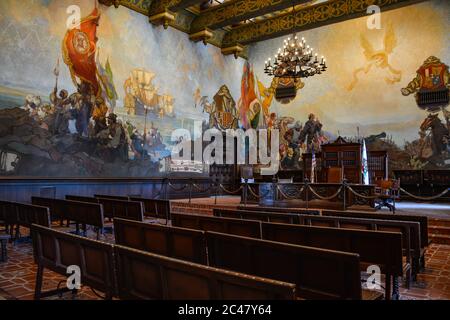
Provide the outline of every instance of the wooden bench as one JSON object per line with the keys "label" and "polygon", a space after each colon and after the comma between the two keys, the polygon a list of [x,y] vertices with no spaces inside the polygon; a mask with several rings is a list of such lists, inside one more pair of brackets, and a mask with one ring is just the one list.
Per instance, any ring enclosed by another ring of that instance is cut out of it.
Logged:
{"label": "wooden bench", "polygon": [[[418,216],[397,214],[386,214],[374,212],[347,211],[323,210],[321,215],[328,216],[339,216],[361,218],[402,221],[413,222],[418,222],[420,225],[420,235],[413,233],[412,235],[412,239],[420,238],[420,245],[421,249],[420,258],[420,266],[425,269],[425,257],[426,249],[429,245],[428,228],[428,218],[425,216]],[[418,244],[412,242],[410,246],[414,247]]]}
{"label": "wooden bench", "polygon": [[36,197],[32,197],[31,199],[31,203],[35,205],[37,205],[49,208],[50,213],[51,221],[60,221],[60,225],[63,226],[63,222],[65,218],[65,206],[63,203],[64,200],[56,199],[52,198]]}
{"label": "wooden bench", "polygon": [[283,213],[302,214],[321,215],[322,209],[318,209],[312,208],[313,209],[299,208],[278,207],[264,206],[245,206],[241,205],[236,208],[239,210],[252,211],[274,212],[275,213]]}
{"label": "wooden bench", "polygon": [[117,260],[118,292],[119,298],[127,300],[145,299],[168,300],[269,300],[281,299],[293,300],[295,296],[295,284],[288,283],[251,276],[240,273],[232,272],[166,257],[116,245],[115,254]]}
{"label": "wooden bench", "polygon": [[115,265],[112,245],[66,233],[61,232],[37,225],[32,225],[33,244],[35,261],[38,265],[36,278],[35,295],[36,300],[63,292],[70,291],[66,288],[53,290],[42,292],[42,285],[45,268],[64,276],[67,276],[67,268],[70,266],[79,266],[82,284],[105,293],[105,299],[111,299],[116,292]]}
{"label": "wooden bench", "polygon": [[8,258],[7,253],[7,244],[10,238],[10,235],[6,234],[0,233],[0,262],[6,262]]}
{"label": "wooden bench", "polygon": [[221,217],[241,219],[250,220],[256,220],[264,222],[282,223],[293,224],[299,224],[298,214],[288,214],[271,212],[257,211],[237,210],[229,209],[225,209],[213,208],[213,215],[217,217]]}
{"label": "wooden bench", "polygon": [[94,198],[99,198],[108,199],[117,200],[128,201],[129,199],[129,197],[127,196],[123,196],[107,195],[100,195],[96,194],[95,193]]}
{"label": "wooden bench", "polygon": [[[49,209],[45,207],[34,205],[12,202],[8,202],[7,208],[4,219],[5,223],[9,228],[11,238],[16,240],[20,238],[20,226],[30,229],[32,224],[36,224],[41,225],[46,227],[50,227],[50,216]],[[5,207],[5,201],[3,205]],[[14,228],[16,232],[14,233]]]}
{"label": "wooden bench", "polygon": [[136,249],[183,260],[207,265],[206,244],[203,231],[163,226],[115,218],[114,221],[115,243],[121,245]]}
{"label": "wooden bench", "polygon": [[171,208],[170,201],[168,200],[151,199],[135,197],[130,197],[129,200],[132,201],[138,201],[143,203],[145,211],[145,216],[158,218],[159,219],[164,219],[167,223],[171,218]]}
{"label": "wooden bench", "polygon": [[74,265],[80,267],[81,284],[103,292],[105,300],[117,297],[124,299],[173,299],[180,300],[203,299],[232,300],[295,299],[295,284],[276,281],[210,267],[149,253],[118,245],[112,245],[43,227],[33,224],[32,230],[35,261],[38,265],[35,290],[35,299],[39,299],[60,293],[70,291],[66,288],[42,292],[42,285],[45,268],[63,276],[67,276],[67,268]]}
{"label": "wooden bench", "polygon": [[142,202],[144,207],[144,216],[148,217],[152,217],[161,219],[170,220],[170,215],[171,209],[169,200],[150,199],[137,197],[111,196],[107,196],[95,195],[95,197],[77,196],[70,195],[66,195],[66,200],[71,200],[89,202],[98,203],[99,198],[117,200],[127,201]]}
{"label": "wooden bench", "polygon": [[177,227],[208,231],[213,231],[228,234],[233,234],[248,237],[261,238],[261,226],[259,221],[254,221],[237,219],[213,217],[210,216],[198,215],[172,214],[172,225]]}
{"label": "wooden bench", "polygon": [[80,224],[81,224],[85,233],[87,232],[86,226],[88,225],[96,228],[97,238],[98,240],[100,236],[100,232],[104,229],[104,213],[102,204],[67,200],[44,198],[32,197],[32,203],[35,204],[50,208],[50,215],[56,216],[62,220],[74,221],[76,225],[76,233],[80,234]]}
{"label": "wooden bench", "polygon": [[[356,254],[288,244],[210,232],[206,233],[210,265],[217,267],[255,275],[283,281],[295,283],[297,287],[296,293],[298,298],[307,299],[354,299],[359,300],[363,297],[361,288],[359,256]],[[376,297],[383,297],[379,293]]]}
{"label": "wooden bench", "polygon": [[66,195],[65,198],[67,200],[83,202],[92,203],[98,203],[98,199],[93,197],[81,196]]}
{"label": "wooden bench", "polygon": [[[386,276],[386,282],[385,295],[386,299],[390,299],[392,291],[394,298],[398,298],[398,277],[409,277],[410,267],[408,264],[403,265],[402,256],[402,233],[344,229],[284,224],[266,223],[262,223],[262,235],[263,239],[306,246],[316,247],[333,250],[356,253],[359,254],[361,263],[369,265],[377,265]],[[390,289],[393,283],[393,290]]]}
{"label": "wooden bench", "polygon": [[[420,225],[416,222],[389,220],[385,220],[361,218],[334,216],[324,216],[308,215],[292,214],[270,213],[259,211],[252,211],[221,209],[214,209],[214,216],[231,217],[268,222],[307,225],[329,227],[335,228],[352,229],[399,232],[403,234],[403,252],[407,263],[411,264],[414,278],[419,271],[421,249],[420,246]],[[410,284],[409,279],[406,279],[408,287]]]}
{"label": "wooden bench", "polygon": [[131,201],[118,200],[109,198],[97,198],[99,203],[103,205],[104,213],[105,217],[110,218],[122,218],[130,220],[141,221],[141,223],[144,219],[144,214],[143,205],[141,202]]}

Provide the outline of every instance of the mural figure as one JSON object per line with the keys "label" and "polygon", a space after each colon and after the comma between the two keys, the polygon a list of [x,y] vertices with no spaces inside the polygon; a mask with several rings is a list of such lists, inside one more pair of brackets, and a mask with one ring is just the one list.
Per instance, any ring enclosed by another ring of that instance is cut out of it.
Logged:
{"label": "mural figure", "polygon": [[265,120],[260,118],[264,116],[262,111],[261,113],[262,105],[256,95],[255,86],[255,78],[252,66],[247,61],[243,69],[243,75],[241,81],[241,96],[238,102],[238,106],[239,110],[241,124],[244,129],[255,128]]}
{"label": "mural figure", "polygon": [[[443,152],[448,150],[450,138],[450,132],[448,127],[442,123],[437,114],[430,114],[423,122],[420,127],[421,132],[425,133],[429,131],[431,135],[431,143],[433,154],[433,156],[440,156]],[[449,122],[449,120],[447,117],[446,121]]]}
{"label": "mural figure", "polygon": [[[314,142],[317,144],[319,135],[320,135],[323,126],[321,122],[320,122],[318,118],[317,120],[315,115],[311,113],[308,117],[308,121],[305,124],[299,135],[299,142],[302,146],[306,141],[306,149],[309,153]],[[316,150],[320,150],[320,145],[315,145],[314,148]]]}
{"label": "mural figure", "polygon": [[203,108],[203,111],[208,113],[210,117],[209,122],[209,128],[216,128],[220,130],[233,129],[237,129],[238,127],[239,116],[236,107],[236,103],[231,94],[227,86],[223,85],[216,94],[213,99],[214,99],[212,104],[209,103],[207,97],[205,96],[200,99],[200,104]]}
{"label": "mural figure", "polygon": [[127,111],[127,115],[134,115],[145,116],[149,113],[155,117],[162,118],[166,116],[171,117],[175,117],[174,108],[174,103],[175,101],[173,97],[169,95],[161,95],[158,93],[159,89],[152,83],[156,77],[156,74],[150,71],[143,69],[133,69],[129,78],[125,80],[124,85],[125,96],[124,101],[124,107]]}
{"label": "mural figure", "polygon": [[359,75],[362,73],[366,74],[373,69],[380,69],[386,71],[385,82],[391,84],[401,82],[402,72],[393,68],[389,62],[389,56],[397,45],[397,39],[392,24],[388,24],[384,39],[384,48],[380,50],[375,50],[373,46],[362,33],[360,37],[360,41],[366,61],[364,66],[354,70],[352,82],[348,85],[347,90],[350,91],[354,89],[359,80]]}
{"label": "mural figure", "polygon": [[99,51],[97,57],[97,58],[97,62],[98,75],[102,89],[103,94],[103,98],[106,99],[111,107],[111,112],[114,112],[118,98],[118,95],[114,84],[112,68],[108,57],[104,67],[101,63],[99,56]]}

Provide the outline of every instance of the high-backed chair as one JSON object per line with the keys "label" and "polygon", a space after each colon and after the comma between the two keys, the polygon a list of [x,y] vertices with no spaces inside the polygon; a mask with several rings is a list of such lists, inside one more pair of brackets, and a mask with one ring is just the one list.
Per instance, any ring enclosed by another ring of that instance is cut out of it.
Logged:
{"label": "high-backed chair", "polygon": [[341,183],[343,180],[343,171],[342,167],[329,167],[327,170],[327,182],[330,183]]}

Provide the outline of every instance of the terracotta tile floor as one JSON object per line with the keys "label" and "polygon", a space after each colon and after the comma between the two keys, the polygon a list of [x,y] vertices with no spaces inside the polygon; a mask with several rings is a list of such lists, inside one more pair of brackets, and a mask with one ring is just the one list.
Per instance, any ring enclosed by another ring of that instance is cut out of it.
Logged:
{"label": "terracotta tile floor", "polygon": [[[417,282],[413,283],[410,289],[406,289],[401,281],[401,299],[408,300],[439,299],[443,299],[450,300],[450,246],[446,245],[431,244],[428,249],[426,256],[427,268],[418,275]],[[0,263],[0,300],[9,299],[33,299],[36,272],[37,268],[33,261],[32,248],[31,244],[26,242],[12,244],[8,244],[8,254],[9,258],[6,263]],[[55,289],[61,281],[65,282],[66,278],[50,271],[46,270],[44,274],[43,291]],[[61,299],[68,300],[72,299],[83,300],[100,299],[87,287],[83,287],[75,297],[70,293],[66,293],[61,297],[55,296],[48,299]],[[113,234],[107,234],[100,240],[114,243]],[[94,232],[88,232],[88,237],[95,238]],[[23,230],[23,233],[27,235],[27,231]],[[67,231],[67,228],[61,229]]]}

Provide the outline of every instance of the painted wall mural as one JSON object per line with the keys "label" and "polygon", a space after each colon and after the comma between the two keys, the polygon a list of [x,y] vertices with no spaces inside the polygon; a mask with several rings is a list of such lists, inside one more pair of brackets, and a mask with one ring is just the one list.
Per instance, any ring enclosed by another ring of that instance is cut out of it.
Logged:
{"label": "painted wall mural", "polygon": [[[441,0],[435,0],[381,13],[381,29],[368,30],[365,17],[343,22],[300,33],[315,49],[326,57],[328,68],[326,72],[304,80],[297,93],[297,97],[288,103],[271,100],[265,108],[266,122],[280,128],[282,167],[290,169],[301,168],[301,154],[314,148],[317,153],[321,144],[343,135],[347,141],[360,141],[365,137],[369,150],[387,150],[390,158],[390,169],[450,169],[450,114],[447,103],[426,107],[418,105],[417,94],[430,89],[432,85],[439,85],[449,90],[447,66],[450,62],[449,36],[450,32],[450,2]],[[263,66],[267,57],[273,55],[282,44],[284,38],[278,38],[253,45],[250,49],[250,62],[254,67],[255,78],[260,85],[259,96],[262,102],[269,95],[272,79],[264,74]]]}
{"label": "painted wall mural", "polygon": [[[170,29],[150,25],[147,18],[123,7],[117,9],[96,4],[94,0],[27,0],[23,1],[5,0],[0,3],[0,175],[80,177],[84,176],[109,177],[131,176],[146,177],[166,174],[172,164],[167,161],[172,146],[171,135],[173,129],[184,128],[192,131],[195,121],[210,122],[210,113],[214,116],[223,111],[217,121],[238,123],[226,111],[235,105],[234,98],[240,96],[239,80],[245,60],[222,56],[219,48],[191,42],[186,34]],[[82,20],[79,27],[68,30],[66,26],[73,12],[67,9],[72,5],[80,6]],[[214,112],[202,109],[202,96],[204,100],[213,99]],[[202,173],[202,169],[192,165],[193,171]]]}
{"label": "painted wall mural", "polygon": [[[295,83],[297,98],[276,100],[275,88],[294,84],[290,81],[268,78],[263,71],[265,58],[276,51],[284,39],[276,39],[259,43],[250,47],[250,61],[223,56],[218,48],[190,42],[187,35],[176,30],[152,26],[145,17],[123,7],[96,6],[93,0],[2,0],[0,5],[0,175],[20,176],[101,177],[148,177],[162,175],[170,171],[171,134],[173,129],[184,128],[193,131],[194,121],[202,121],[204,129],[211,127],[280,130],[281,168],[299,170],[302,153],[312,150],[319,151],[321,145],[342,135],[348,142],[365,138],[369,149],[389,150],[391,169],[450,168],[450,113],[446,104],[428,107],[418,104],[424,92],[435,86],[448,87],[448,68],[450,53],[448,45],[450,6],[446,0],[435,0],[382,13],[382,29],[368,31],[364,17],[303,32],[302,36],[327,58],[328,70],[324,73]],[[67,8],[74,3],[80,7],[83,20],[80,28],[68,30],[66,24],[68,17]],[[188,164],[193,172],[202,172],[202,164]]]}

